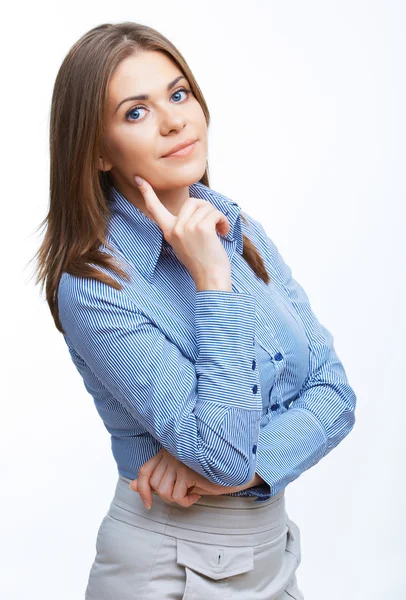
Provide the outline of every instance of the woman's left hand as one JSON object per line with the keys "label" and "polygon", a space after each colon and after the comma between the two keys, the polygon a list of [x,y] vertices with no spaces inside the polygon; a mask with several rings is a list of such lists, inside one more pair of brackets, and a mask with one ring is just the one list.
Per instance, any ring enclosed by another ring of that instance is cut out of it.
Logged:
{"label": "woman's left hand", "polygon": [[158,453],[141,466],[137,478],[130,483],[130,488],[139,493],[143,502],[148,509],[152,506],[152,489],[167,503],[171,504],[176,503],[184,507],[189,507],[199,499],[203,494],[216,495],[227,493],[233,493],[264,482],[257,473],[250,482],[239,486],[226,486],[214,484],[181,462],[163,447]]}

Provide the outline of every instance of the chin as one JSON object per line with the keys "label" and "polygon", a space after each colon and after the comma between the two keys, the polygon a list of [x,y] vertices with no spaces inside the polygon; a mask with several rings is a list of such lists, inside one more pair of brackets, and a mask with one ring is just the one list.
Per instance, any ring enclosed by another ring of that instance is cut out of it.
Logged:
{"label": "chin", "polygon": [[166,182],[165,185],[166,188],[179,188],[188,186],[199,181],[205,172],[206,162],[203,165],[200,160],[193,163],[173,166],[169,175],[167,171],[162,178],[161,183],[158,187],[163,187],[164,181]]}

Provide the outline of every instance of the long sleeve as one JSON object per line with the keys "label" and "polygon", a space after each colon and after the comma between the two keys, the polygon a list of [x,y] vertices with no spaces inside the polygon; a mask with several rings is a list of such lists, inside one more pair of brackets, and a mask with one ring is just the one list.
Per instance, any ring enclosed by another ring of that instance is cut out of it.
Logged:
{"label": "long sleeve", "polygon": [[309,356],[308,374],[297,396],[290,405],[288,410],[276,416],[260,431],[258,449],[257,471],[270,487],[270,496],[275,495],[289,483],[318,462],[343,440],[353,428],[355,421],[356,395],[350,386],[343,366],[334,349],[332,334],[318,321],[311,308],[309,300],[304,290],[292,276],[291,269],[284,261],[273,241],[269,238],[261,224],[251,218],[260,234],[262,241],[261,247],[272,282],[291,304],[303,325],[308,340]]}
{"label": "long sleeve", "polygon": [[98,281],[78,278],[64,272],[59,286],[58,307],[66,342],[70,345],[114,398],[164,447],[182,462],[214,483],[222,485],[240,485],[251,480],[255,473],[257,458],[256,454],[262,409],[258,369],[253,370],[256,299],[252,294],[217,290],[203,290],[196,292],[195,315],[195,329],[198,354],[195,364],[186,358],[180,351],[132,302],[124,293]]}

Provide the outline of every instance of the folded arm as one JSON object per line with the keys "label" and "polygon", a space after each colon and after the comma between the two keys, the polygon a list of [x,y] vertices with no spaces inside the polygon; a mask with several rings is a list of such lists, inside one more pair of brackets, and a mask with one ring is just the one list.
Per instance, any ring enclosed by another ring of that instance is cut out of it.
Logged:
{"label": "folded arm", "polygon": [[348,381],[344,368],[334,348],[332,335],[318,320],[313,312],[307,295],[302,287],[292,276],[291,269],[284,261],[273,241],[268,237],[262,225],[251,218],[258,235],[258,239],[271,279],[270,285],[275,285],[293,307],[307,335],[309,354],[308,374],[298,395],[290,405],[287,411],[273,417],[267,425],[260,431],[258,447],[258,458],[256,470],[270,486],[270,496],[275,495],[326,455],[344,439],[353,428],[355,421],[356,396]]}
{"label": "folded arm", "polygon": [[262,406],[261,395],[256,392],[259,381],[258,371],[251,369],[255,351],[253,344],[255,332],[255,299],[252,295],[219,290],[203,290],[196,292],[195,325],[198,356],[194,364],[139,310],[125,294],[99,281],[83,279],[64,273],[59,286],[58,303],[65,340],[83,360],[112,395],[168,452],[213,483],[229,486],[242,485],[254,477],[257,458],[252,449],[258,442]]}

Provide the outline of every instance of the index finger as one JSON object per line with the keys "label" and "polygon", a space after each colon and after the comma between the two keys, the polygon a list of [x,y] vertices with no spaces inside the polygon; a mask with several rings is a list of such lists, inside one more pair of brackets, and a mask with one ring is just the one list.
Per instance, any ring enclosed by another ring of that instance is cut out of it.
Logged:
{"label": "index finger", "polygon": [[[163,232],[170,230],[173,226],[176,220],[176,217],[166,209],[157,196],[153,188],[145,179],[135,176],[134,179],[143,196],[147,208],[150,213]],[[140,183],[136,180],[141,180],[141,183]]]}

